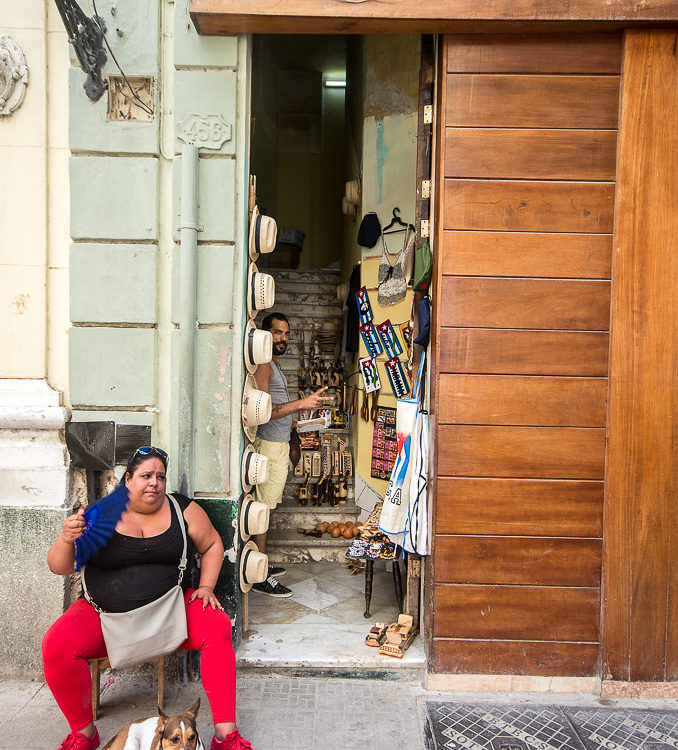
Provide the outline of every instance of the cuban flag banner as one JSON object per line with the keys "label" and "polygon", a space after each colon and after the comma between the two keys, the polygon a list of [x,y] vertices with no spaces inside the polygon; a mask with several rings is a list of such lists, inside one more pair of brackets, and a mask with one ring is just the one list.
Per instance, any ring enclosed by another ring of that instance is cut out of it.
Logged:
{"label": "cuban flag banner", "polygon": [[373,320],[373,314],[367,290],[365,286],[364,286],[355,293],[360,319],[360,324],[362,325],[368,323]]}
{"label": "cuban flag banner", "polygon": [[367,350],[367,353],[370,358],[374,358],[383,352],[383,348],[380,339],[372,323],[370,322],[360,325],[360,331]]}
{"label": "cuban flag banner", "polygon": [[396,357],[385,361],[385,370],[389,379],[394,396],[398,399],[402,399],[409,393],[410,387],[402,364],[398,358]]}
{"label": "cuban flag banner", "polygon": [[370,393],[374,391],[380,390],[381,386],[376,360],[366,357],[359,360],[360,369],[366,393]]}
{"label": "cuban flag banner", "polygon": [[408,357],[410,352],[412,339],[412,327],[409,320],[405,322],[400,324],[399,327],[403,341],[405,345],[407,351]]}
{"label": "cuban flag banner", "polygon": [[387,319],[383,322],[376,325],[383,347],[384,353],[387,359],[391,359],[401,354],[403,350],[393,327],[389,319]]}

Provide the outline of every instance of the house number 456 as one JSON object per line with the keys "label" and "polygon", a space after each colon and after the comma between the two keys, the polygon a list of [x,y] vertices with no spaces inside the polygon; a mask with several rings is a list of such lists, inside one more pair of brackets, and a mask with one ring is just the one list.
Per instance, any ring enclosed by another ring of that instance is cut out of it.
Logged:
{"label": "house number 456", "polygon": [[186,143],[190,143],[198,147],[218,150],[227,141],[231,141],[232,125],[226,122],[221,115],[201,115],[190,114],[182,121],[177,137]]}

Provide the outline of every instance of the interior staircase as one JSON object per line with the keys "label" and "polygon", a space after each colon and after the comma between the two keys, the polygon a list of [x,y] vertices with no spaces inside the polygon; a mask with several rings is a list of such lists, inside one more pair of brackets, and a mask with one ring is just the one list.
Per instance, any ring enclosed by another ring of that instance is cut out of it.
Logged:
{"label": "interior staircase", "polygon": [[[327,532],[320,538],[299,534],[297,528],[312,528],[323,521],[356,522],[360,511],[354,501],[354,476],[348,478],[346,502],[335,506],[323,505],[317,508],[311,505],[311,484],[318,481],[319,477],[310,479],[308,505],[302,508],[298,502],[298,488],[304,481],[290,469],[281,504],[272,513],[268,532],[267,553],[271,562],[344,561],[346,549],[352,542],[342,537],[334,539]],[[274,276],[276,285],[275,304],[273,310],[284,313],[290,321],[291,335],[287,353],[277,360],[287,380],[291,398],[298,398],[299,348],[303,321],[305,349],[308,356],[311,342],[311,323],[319,330],[324,320],[331,319],[340,325],[342,320],[342,305],[336,296],[336,287],[341,282],[340,271],[332,269],[304,270],[266,268],[266,272]],[[349,428],[327,430],[334,435],[343,436],[353,456],[353,447]],[[331,354],[324,354],[326,360],[334,359]]]}

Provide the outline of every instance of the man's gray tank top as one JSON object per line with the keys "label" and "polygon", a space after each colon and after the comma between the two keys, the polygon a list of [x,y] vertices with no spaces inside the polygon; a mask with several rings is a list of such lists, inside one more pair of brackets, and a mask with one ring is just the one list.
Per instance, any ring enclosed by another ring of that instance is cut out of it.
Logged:
{"label": "man's gray tank top", "polygon": [[[257,436],[265,440],[272,442],[289,442],[293,420],[293,414],[277,419],[272,419],[268,422],[258,426],[257,432]],[[269,390],[272,404],[276,404],[287,403],[291,401],[288,390],[286,379],[274,361],[271,360],[270,364],[273,374],[269,382]]]}

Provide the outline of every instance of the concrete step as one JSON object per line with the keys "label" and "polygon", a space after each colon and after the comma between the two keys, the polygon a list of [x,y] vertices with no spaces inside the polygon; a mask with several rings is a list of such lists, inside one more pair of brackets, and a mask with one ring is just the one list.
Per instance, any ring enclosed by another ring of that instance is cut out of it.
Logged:
{"label": "concrete step", "polygon": [[281,269],[273,268],[266,271],[275,278],[276,284],[291,285],[302,283],[312,283],[331,284],[336,285],[341,283],[341,271],[336,269]]}
{"label": "concrete step", "polygon": [[282,529],[271,529],[268,534],[267,545],[267,554],[271,563],[329,562],[344,562],[346,552],[352,541],[341,537],[336,539],[326,534],[319,538],[299,534],[296,530]]}
{"label": "concrete step", "polygon": [[271,515],[269,529],[285,529],[293,531],[300,527],[307,528],[314,528],[318,523],[336,521],[340,523],[349,521],[356,522],[361,510],[353,502],[333,507],[328,506],[314,507],[310,506],[302,507],[295,505],[279,505]]}

